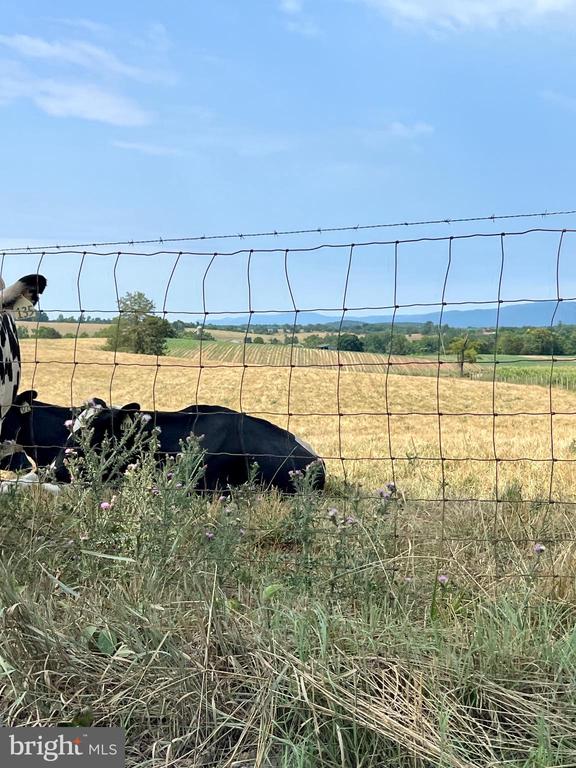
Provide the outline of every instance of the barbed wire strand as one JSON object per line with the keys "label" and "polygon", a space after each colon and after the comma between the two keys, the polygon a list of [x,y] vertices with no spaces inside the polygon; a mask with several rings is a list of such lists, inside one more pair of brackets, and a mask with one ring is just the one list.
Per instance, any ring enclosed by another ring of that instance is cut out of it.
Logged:
{"label": "barbed wire strand", "polygon": [[61,245],[57,244],[38,246],[27,246],[0,248],[0,252],[31,252],[41,250],[47,250],[57,251],[70,248],[108,247],[160,244],[178,242],[189,242],[213,240],[240,239],[316,234],[336,233],[380,229],[438,225],[451,225],[463,223],[486,222],[493,222],[507,220],[537,218],[548,218],[558,216],[576,215],[576,210],[561,210],[555,211],[531,212],[527,213],[475,216],[455,218],[451,217],[361,225],[353,225],[261,231],[256,232],[217,234],[219,235],[201,235],[177,237],[161,237],[149,239],[129,239],[114,241],[91,242]]}

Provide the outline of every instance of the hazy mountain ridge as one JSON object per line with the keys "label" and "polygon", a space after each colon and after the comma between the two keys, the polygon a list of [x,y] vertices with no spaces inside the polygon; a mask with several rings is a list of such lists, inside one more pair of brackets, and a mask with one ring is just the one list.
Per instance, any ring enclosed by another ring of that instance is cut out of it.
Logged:
{"label": "hazy mountain ridge", "polygon": [[[553,323],[576,324],[576,301],[557,301],[546,301],[501,305],[499,314],[496,307],[456,310],[447,308],[442,314],[442,323],[457,328],[488,328],[497,326],[504,327],[521,327],[525,326],[548,327]],[[357,323],[384,323],[392,321],[392,314],[357,317],[348,313],[337,315],[325,315],[320,313],[303,311],[298,313],[296,321],[298,325],[334,324],[338,327],[342,321],[343,326],[349,327]],[[250,326],[295,324],[295,316],[293,312],[253,314]],[[429,322],[438,323],[440,316],[440,307],[431,312],[420,314],[396,314],[394,321],[398,323],[418,323]],[[243,325],[247,323],[248,318],[247,314],[208,320],[211,325]]]}

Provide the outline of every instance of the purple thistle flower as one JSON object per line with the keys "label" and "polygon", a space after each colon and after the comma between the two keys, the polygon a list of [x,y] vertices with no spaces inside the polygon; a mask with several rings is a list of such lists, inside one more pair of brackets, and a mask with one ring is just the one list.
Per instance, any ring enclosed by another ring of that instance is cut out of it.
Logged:
{"label": "purple thistle flower", "polygon": [[208,530],[205,532],[205,536],[208,541],[210,541],[214,539],[215,535],[216,534],[212,531]]}
{"label": "purple thistle flower", "polygon": [[174,474],[173,472],[168,472],[167,475],[167,479],[170,480],[173,478]]}
{"label": "purple thistle flower", "polygon": [[76,450],[73,448],[66,448],[65,451],[65,455],[76,455]]}
{"label": "purple thistle flower", "polygon": [[110,509],[112,505],[108,502],[106,501],[104,501],[100,503],[100,509],[105,511]]}
{"label": "purple thistle flower", "polygon": [[68,419],[64,422],[64,426],[68,429],[70,430],[73,428],[74,424],[74,420],[70,419]]}
{"label": "purple thistle flower", "polygon": [[387,484],[387,487],[390,492],[394,492],[396,489],[395,483],[391,482]]}
{"label": "purple thistle flower", "polygon": [[357,524],[358,520],[352,516],[347,516],[344,521],[345,524],[348,525],[353,525]]}
{"label": "purple thistle flower", "polygon": [[544,544],[540,543],[536,543],[533,548],[533,550],[536,555],[540,555],[544,552],[546,548]]}
{"label": "purple thistle flower", "polygon": [[381,498],[385,500],[389,500],[391,498],[391,494],[388,492],[386,488],[383,488],[379,489],[378,493]]}
{"label": "purple thistle flower", "polygon": [[449,580],[449,576],[445,574],[442,574],[438,575],[438,582],[442,587],[446,586]]}
{"label": "purple thistle flower", "polygon": [[227,500],[227,497],[223,495],[220,495],[218,499],[219,502],[222,502]]}
{"label": "purple thistle flower", "polygon": [[333,519],[336,517],[338,510],[335,508],[330,508],[327,513],[327,516],[332,519]]}
{"label": "purple thistle flower", "polygon": [[181,483],[177,483],[175,487],[177,488],[175,489],[181,489],[183,486],[184,485],[180,482]]}

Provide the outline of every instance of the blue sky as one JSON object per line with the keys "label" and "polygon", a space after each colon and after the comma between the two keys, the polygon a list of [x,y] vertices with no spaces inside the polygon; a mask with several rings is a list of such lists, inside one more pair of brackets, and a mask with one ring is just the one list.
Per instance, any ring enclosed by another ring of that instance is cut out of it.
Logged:
{"label": "blue sky", "polygon": [[[221,0],[159,3],[103,0],[96,4],[0,1],[1,246],[283,229],[576,207],[574,135],[576,116],[575,56],[576,0]],[[506,298],[555,296],[555,236],[532,236],[510,246],[503,287]],[[499,262],[498,242],[459,241],[448,285],[448,301],[485,300],[496,298]],[[298,307],[341,307],[347,250],[290,258]],[[399,303],[424,303],[440,300],[447,246],[404,246],[401,257]],[[392,302],[392,248],[361,248],[354,260],[347,303],[351,306],[384,306]],[[205,284],[211,311],[237,310],[247,306],[246,257],[218,258]],[[143,289],[161,306],[172,260],[126,256],[118,269],[119,291]],[[281,254],[253,257],[252,307],[290,309]],[[48,308],[76,310],[79,256],[47,254],[41,267],[51,282],[43,304]],[[89,310],[114,310],[113,257],[87,257],[81,276],[81,303]],[[208,259],[189,256],[181,260],[166,304],[170,311],[202,310],[201,278]],[[286,247],[352,240],[345,234],[241,242],[240,247]],[[576,296],[576,275],[570,267],[571,239],[566,237],[562,295]],[[38,261],[33,257],[7,256],[3,268],[7,279]],[[454,234],[494,226],[424,227],[409,234]],[[406,237],[406,230],[364,233],[361,239]],[[575,226],[575,217],[546,221],[547,226]],[[226,240],[206,249],[232,250],[238,245]],[[509,221],[508,230],[527,226]]]}

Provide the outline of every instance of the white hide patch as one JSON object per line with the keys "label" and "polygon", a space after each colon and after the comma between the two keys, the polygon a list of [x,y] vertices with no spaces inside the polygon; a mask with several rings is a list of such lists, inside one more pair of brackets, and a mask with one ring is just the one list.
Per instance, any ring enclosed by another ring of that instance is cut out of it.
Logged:
{"label": "white hide patch", "polygon": [[99,409],[96,405],[92,407],[89,407],[82,411],[79,415],[74,421],[72,428],[72,432],[74,433],[78,431],[87,425]]}
{"label": "white hide patch", "polygon": [[53,495],[58,495],[62,489],[57,485],[50,483],[41,483],[36,472],[30,472],[12,480],[5,480],[0,483],[0,493],[9,493],[13,488],[28,489],[32,487],[37,487]]}
{"label": "white hide patch", "polygon": [[316,452],[309,443],[300,438],[296,435],[294,435],[295,439],[300,445],[311,453],[315,456],[317,456]]}

